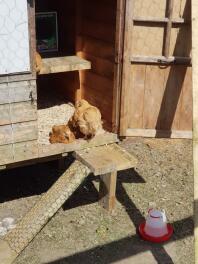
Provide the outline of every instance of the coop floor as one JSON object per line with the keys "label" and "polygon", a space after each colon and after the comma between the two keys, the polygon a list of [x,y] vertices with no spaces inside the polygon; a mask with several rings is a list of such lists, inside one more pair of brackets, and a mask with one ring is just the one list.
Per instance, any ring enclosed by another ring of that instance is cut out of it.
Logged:
{"label": "coop floor", "polygon": [[[15,262],[15,264],[100,264],[120,263],[127,264],[194,264],[193,227],[193,183],[192,160],[192,145],[190,140],[131,139],[126,139],[121,145],[139,158],[139,163],[135,171],[131,170],[119,173],[117,189],[117,209],[112,217],[98,205],[98,180],[92,177],[88,178],[66,203],[63,207],[49,222]],[[13,216],[18,221],[39,199],[42,193],[46,191],[58,177],[57,164],[53,162],[9,171],[1,172],[0,197],[0,220],[6,216]],[[174,234],[171,240],[164,244],[157,245],[142,241],[136,233],[136,228],[143,220],[149,207],[154,206],[154,202],[158,207],[166,210],[168,219],[174,226]]]}
{"label": "coop floor", "polygon": [[39,143],[43,145],[51,144],[49,142],[49,134],[52,129],[53,125],[58,125],[67,124],[68,121],[73,114],[74,110],[74,108],[73,104],[62,98],[61,95],[51,91],[45,92],[40,91],[39,93],[38,100],[38,119]]}

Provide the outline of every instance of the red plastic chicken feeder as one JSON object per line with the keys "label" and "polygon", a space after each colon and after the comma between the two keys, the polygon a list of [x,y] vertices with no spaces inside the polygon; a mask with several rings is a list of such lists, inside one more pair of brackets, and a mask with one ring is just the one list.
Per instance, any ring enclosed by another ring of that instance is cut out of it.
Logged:
{"label": "red plastic chicken feeder", "polygon": [[147,215],[146,221],[141,224],[140,223],[139,230],[138,230],[141,237],[145,240],[156,243],[160,243],[169,240],[173,233],[173,228],[171,224],[167,224],[167,219],[165,213],[165,211],[161,211],[153,209],[150,209],[148,212],[148,217]]}

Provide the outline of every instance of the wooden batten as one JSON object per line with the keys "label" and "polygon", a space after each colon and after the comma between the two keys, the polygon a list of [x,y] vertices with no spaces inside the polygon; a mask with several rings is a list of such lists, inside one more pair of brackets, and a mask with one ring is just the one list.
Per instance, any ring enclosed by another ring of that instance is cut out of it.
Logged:
{"label": "wooden batten", "polygon": [[188,131],[174,130],[170,131],[151,129],[127,129],[126,134],[126,136],[131,137],[140,137],[157,138],[170,138],[174,139],[178,138],[182,139],[192,139],[192,131]]}

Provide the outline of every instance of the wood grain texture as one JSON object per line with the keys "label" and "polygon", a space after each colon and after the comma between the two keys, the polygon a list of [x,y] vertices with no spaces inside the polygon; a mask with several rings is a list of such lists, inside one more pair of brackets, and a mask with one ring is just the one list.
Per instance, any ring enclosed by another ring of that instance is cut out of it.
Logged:
{"label": "wood grain texture", "polygon": [[158,128],[157,120],[159,115],[162,102],[164,93],[164,81],[165,83],[164,69],[160,69],[159,67],[147,66],[146,66],[145,87],[144,100],[143,105],[144,103],[143,118],[143,128],[147,129],[148,128]]}
{"label": "wood grain texture", "polygon": [[[126,57],[124,57],[123,86],[122,102],[121,104],[122,112],[121,125],[123,122],[122,117],[124,121],[125,127],[122,133],[123,136],[137,134],[138,130],[142,136],[142,129],[145,129],[145,135],[149,129],[157,133],[150,133],[155,136],[163,135],[163,131],[171,137],[173,131],[186,131],[186,136],[192,128],[192,98],[191,93],[192,89],[191,84],[191,36],[190,23],[173,25],[171,29],[171,36],[169,36],[170,46],[168,42],[168,50],[169,57],[162,56],[164,39],[164,25],[168,22],[154,24],[153,22],[160,18],[164,19],[168,3],[172,5],[172,1],[154,1],[134,0],[134,16],[144,20],[136,23],[127,22],[132,15],[130,9],[126,11],[125,42],[125,49]],[[182,17],[187,23],[190,19],[190,11],[189,1],[183,0],[175,1],[171,14],[169,11],[169,17],[176,20]],[[152,18],[152,22],[145,19],[148,17]],[[130,57],[132,64],[127,64]],[[175,132],[175,136],[180,135]],[[134,132],[129,133],[130,129]]]}
{"label": "wood grain texture", "polygon": [[89,141],[81,139],[75,141],[75,142],[68,144],[55,144],[43,145],[39,145],[39,157],[43,157],[55,155],[62,153],[66,153],[83,149],[90,148],[97,146],[99,146],[113,143],[118,142],[118,139],[116,134],[108,133],[103,134],[105,135],[96,136],[91,140]]}
{"label": "wood grain texture", "polygon": [[82,70],[86,70],[91,68],[91,63],[88,61],[83,59],[76,56],[67,56],[65,57],[58,57],[48,58],[42,59],[42,67],[40,72],[39,73],[40,75],[43,74],[57,73],[64,72],[78,71]]}
{"label": "wood grain texture", "polygon": [[12,103],[10,104],[0,105],[0,125],[5,125],[13,123],[17,123],[29,121],[37,120],[37,107],[36,102],[32,103],[31,101],[29,102]]}
{"label": "wood grain texture", "polygon": [[85,0],[78,11],[78,15],[80,18],[81,23],[78,23],[76,41],[76,51],[77,55],[85,59],[92,61],[92,68],[90,71],[80,72],[80,82],[81,96],[92,104],[94,104],[99,108],[102,113],[102,117],[107,124],[106,128],[112,126],[113,112],[113,99],[114,77],[115,50],[116,14],[116,0],[104,1],[97,1],[95,0],[91,1]]}
{"label": "wood grain texture", "polygon": [[0,146],[0,165],[4,165],[9,163],[13,163],[14,162],[14,158],[13,145],[11,144],[7,145]]}
{"label": "wood grain texture", "polygon": [[99,196],[100,200],[99,202],[101,206],[109,212],[111,213],[115,210],[116,202],[116,190],[117,176],[117,172],[113,172],[103,175],[100,176],[100,177]]}
{"label": "wood grain texture", "polygon": [[110,144],[107,146],[103,146],[97,147],[90,149],[81,150],[74,153],[75,158],[77,159],[90,168],[91,172],[93,172],[95,176],[105,174],[116,171],[125,170],[130,168],[134,168],[137,164],[137,159],[131,154],[116,144]]}
{"label": "wood grain texture", "polygon": [[192,0],[192,44],[193,74],[192,78],[193,84],[193,92],[192,90],[193,98],[193,155],[194,175],[194,219],[195,227],[194,231],[195,243],[195,264],[198,264],[198,3],[196,0]]}
{"label": "wood grain texture", "polygon": [[130,87],[129,96],[130,100],[129,107],[129,113],[128,111],[129,117],[129,127],[132,128],[136,128],[143,127],[143,122],[144,102],[145,86],[146,70],[146,66],[144,65],[140,65],[138,66],[132,65],[130,74],[132,75],[132,81]]}
{"label": "wood grain texture", "polygon": [[7,83],[3,85],[2,83],[0,86],[0,105],[4,104],[21,102],[35,100],[37,99],[36,88],[36,83],[32,84],[27,81],[23,81],[25,82],[15,83],[17,82],[7,84]]}
{"label": "wood grain texture", "polygon": [[34,141],[30,141],[18,143],[13,144],[14,160],[14,162],[18,162],[30,159],[33,159],[38,157],[38,144],[37,140],[32,140]]}
{"label": "wood grain texture", "polygon": [[128,128],[129,114],[129,105],[130,101],[129,92],[131,81],[132,76],[130,72],[131,65],[130,58],[132,54],[132,50],[133,30],[132,32],[133,26],[133,19],[134,13],[133,15],[134,6],[134,2],[131,0],[127,0],[126,4],[125,23],[125,31],[124,42],[123,61],[122,82],[121,99],[120,120],[120,131],[119,131],[121,136],[125,136],[127,128]]}

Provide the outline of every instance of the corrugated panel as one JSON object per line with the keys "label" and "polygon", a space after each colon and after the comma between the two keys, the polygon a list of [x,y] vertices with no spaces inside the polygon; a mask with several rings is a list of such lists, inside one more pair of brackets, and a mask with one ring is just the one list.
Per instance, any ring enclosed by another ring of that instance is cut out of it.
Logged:
{"label": "corrugated panel", "polygon": [[0,3],[0,74],[8,74],[13,73],[26,72],[30,71],[30,65],[29,44],[28,23],[27,0],[1,0]]}

